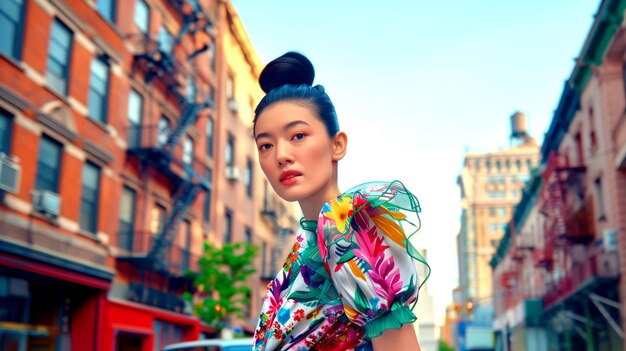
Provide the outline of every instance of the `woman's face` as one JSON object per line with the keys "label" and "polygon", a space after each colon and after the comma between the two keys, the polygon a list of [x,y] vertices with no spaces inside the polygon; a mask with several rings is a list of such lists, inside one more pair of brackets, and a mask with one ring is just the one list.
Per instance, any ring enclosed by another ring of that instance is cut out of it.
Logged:
{"label": "woman's face", "polygon": [[287,201],[300,201],[318,193],[326,191],[333,183],[333,162],[338,160],[334,152],[333,143],[327,132],[325,125],[310,108],[303,104],[289,101],[276,103],[267,107],[257,118],[255,129],[255,136],[259,155],[260,165],[270,183],[277,194]]}

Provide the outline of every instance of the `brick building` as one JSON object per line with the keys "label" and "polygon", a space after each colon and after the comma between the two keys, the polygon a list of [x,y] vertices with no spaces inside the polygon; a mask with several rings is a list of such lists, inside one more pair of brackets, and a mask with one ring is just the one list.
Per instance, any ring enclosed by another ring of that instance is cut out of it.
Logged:
{"label": "brick building", "polygon": [[626,140],[626,104],[625,77],[626,27],[624,23],[625,1],[603,0],[600,5],[575,66],[566,82],[541,151],[541,166],[528,184],[503,240],[491,262],[495,275],[494,288],[503,292],[495,304],[498,335],[498,350],[626,350],[624,340],[626,309],[626,285],[623,280],[626,264],[626,201],[626,174],[625,170]]}
{"label": "brick building", "polygon": [[268,279],[276,271],[289,229],[297,226],[295,210],[275,197],[260,171],[251,132],[252,108],[263,95],[255,81],[262,66],[231,3],[221,0],[67,0],[10,0],[0,2],[0,154],[0,306],[0,348],[4,350],[42,349],[113,350],[156,350],[173,341],[194,339],[213,331],[191,314],[191,305],[181,297],[184,292],[193,290],[191,277],[184,273],[195,269],[205,241],[216,244],[231,241],[251,242],[261,249],[257,262],[258,272],[250,281],[253,291],[246,318],[235,323],[250,332]]}

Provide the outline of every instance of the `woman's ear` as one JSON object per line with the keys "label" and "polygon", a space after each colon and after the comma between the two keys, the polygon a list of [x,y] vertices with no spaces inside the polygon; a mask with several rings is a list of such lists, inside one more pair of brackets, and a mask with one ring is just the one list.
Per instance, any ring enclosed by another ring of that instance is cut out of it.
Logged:
{"label": "woman's ear", "polygon": [[345,155],[347,151],[347,146],[348,140],[346,132],[338,131],[335,135],[333,139],[333,161],[338,161],[342,159]]}

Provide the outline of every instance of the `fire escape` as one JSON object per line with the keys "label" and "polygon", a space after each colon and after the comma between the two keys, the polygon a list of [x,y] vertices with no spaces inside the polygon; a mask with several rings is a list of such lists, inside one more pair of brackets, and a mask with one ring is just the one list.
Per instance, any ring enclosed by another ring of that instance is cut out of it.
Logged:
{"label": "fire escape", "polygon": [[[128,132],[128,153],[135,158],[144,174],[152,169],[166,177],[172,194],[172,207],[157,231],[149,233],[132,233],[127,245],[128,254],[120,255],[119,260],[130,263],[131,281],[128,299],[172,310],[184,311],[182,299],[174,294],[191,290],[191,280],[184,276],[185,269],[189,267],[189,247],[180,248],[178,255],[179,262],[172,264],[172,246],[184,216],[199,193],[210,189],[210,181],[206,178],[204,165],[193,157],[193,152],[186,160],[184,146],[178,147],[191,126],[195,124],[201,111],[214,106],[211,96],[205,96],[194,88],[192,96],[183,93],[180,81],[185,78],[195,80],[195,75],[190,68],[196,55],[207,50],[209,37],[214,36],[210,19],[196,4],[174,0],[169,3],[182,15],[183,23],[169,50],[156,40],[143,36],[131,39],[135,49],[133,65],[133,72],[142,75],[146,85],[163,92],[166,102],[175,106],[179,117],[171,127],[160,120],[157,124],[130,126]],[[176,46],[186,34],[191,35],[196,49],[181,60],[175,57]]]}

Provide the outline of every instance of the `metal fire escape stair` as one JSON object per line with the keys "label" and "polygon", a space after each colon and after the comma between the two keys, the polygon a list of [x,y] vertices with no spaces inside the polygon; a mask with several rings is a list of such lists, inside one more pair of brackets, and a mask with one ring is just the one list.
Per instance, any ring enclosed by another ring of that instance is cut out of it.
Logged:
{"label": "metal fire escape stair", "polygon": [[157,235],[154,239],[153,244],[147,256],[156,267],[164,269],[168,269],[168,263],[165,254],[165,250],[170,247],[178,230],[179,225],[188,209],[193,202],[202,185],[190,181],[181,184],[178,188],[175,197],[175,204],[165,223],[164,227]]}

